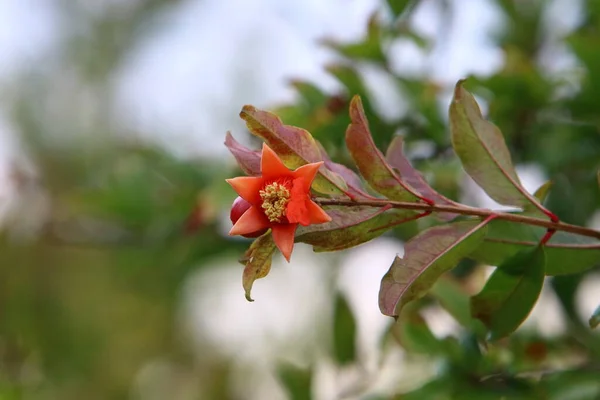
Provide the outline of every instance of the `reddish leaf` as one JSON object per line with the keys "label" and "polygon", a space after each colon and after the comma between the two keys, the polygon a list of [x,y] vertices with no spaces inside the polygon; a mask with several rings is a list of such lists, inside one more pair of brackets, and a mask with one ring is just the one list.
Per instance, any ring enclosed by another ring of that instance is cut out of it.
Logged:
{"label": "reddish leaf", "polygon": [[[259,110],[252,106],[246,104],[239,115],[245,120],[248,128],[251,133],[261,138],[279,155],[286,166],[292,170],[305,164],[322,161],[321,152],[317,143],[309,132],[300,128],[283,124],[281,120],[274,114]],[[313,189],[323,194],[339,194],[346,193],[347,187],[344,180],[337,174],[322,167],[313,184]]]}
{"label": "reddish leaf", "polygon": [[[236,159],[237,163],[244,172],[251,176],[257,176],[261,175],[260,164],[261,152],[257,150],[252,150],[242,145],[234,139],[229,131],[226,136],[225,144]],[[348,193],[353,197],[357,197],[374,198],[366,192],[363,184],[360,178],[355,172],[343,165],[332,161],[321,144],[317,141],[321,157],[324,162],[324,167],[328,170],[338,175],[345,180],[348,187]]]}
{"label": "reddish leaf", "polygon": [[259,176],[261,173],[261,151],[254,151],[247,148],[242,145],[234,139],[230,132],[227,132],[226,136],[225,145],[230,151],[232,153],[241,169],[248,175],[253,176]]}
{"label": "reddish leaf", "polygon": [[483,221],[465,221],[433,227],[423,231],[405,244],[404,258],[397,257],[387,273],[382,280],[379,295],[379,303],[382,313],[389,316],[397,316],[404,305],[425,295],[442,274],[456,265],[460,259],[470,254],[481,242],[485,236],[488,220]]}
{"label": "reddish leaf", "polygon": [[388,210],[378,207],[327,207],[325,212],[332,217],[332,221],[322,224],[298,228],[296,241],[311,244],[315,252],[335,251],[357,246],[383,234],[388,226],[406,219],[415,214],[414,212],[405,210]]}
{"label": "reddish leaf", "polygon": [[473,95],[464,89],[462,85],[463,81],[459,81],[455,88],[454,97],[450,107],[450,123],[453,146],[462,163],[465,170],[486,193],[497,202],[506,205],[519,207],[530,212],[534,211],[546,214],[549,213],[536,198],[527,192],[521,184],[512,163],[511,157],[499,128],[490,122],[484,119]]}
{"label": "reddish leaf", "polygon": [[324,161],[326,168],[342,177],[345,181],[348,187],[348,192],[355,197],[375,198],[368,194],[360,178],[354,171],[343,165],[332,161],[321,144],[317,141],[321,154],[321,156]]}
{"label": "reddish leaf", "polygon": [[248,301],[254,301],[251,297],[251,290],[255,280],[265,277],[269,272],[271,267],[272,257],[275,250],[276,246],[272,238],[271,232],[269,231],[255,240],[250,247],[245,253],[244,257],[239,261],[245,265],[243,276],[243,287],[245,291],[245,296]]}
{"label": "reddish leaf", "polygon": [[346,143],[352,157],[356,163],[362,175],[373,189],[387,197],[393,200],[416,202],[420,197],[416,191],[405,183],[400,178],[386,161],[382,153],[376,147],[369,129],[368,124],[359,95],[353,97],[350,106],[350,113],[351,123],[346,132]]}
{"label": "reddish leaf", "polygon": [[[396,136],[389,146],[386,154],[386,158],[390,166],[396,169],[401,179],[408,184],[422,195],[440,205],[457,206],[458,204],[442,195],[433,189],[425,180],[420,173],[413,167],[405,156],[403,150],[404,139],[400,136]],[[437,213],[443,220],[451,220],[458,215],[451,213]]]}

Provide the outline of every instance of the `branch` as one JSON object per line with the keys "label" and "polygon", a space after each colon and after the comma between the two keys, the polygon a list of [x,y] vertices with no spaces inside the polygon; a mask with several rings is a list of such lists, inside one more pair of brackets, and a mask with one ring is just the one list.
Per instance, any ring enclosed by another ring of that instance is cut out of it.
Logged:
{"label": "branch", "polygon": [[385,199],[377,200],[355,200],[357,201],[336,199],[315,198],[314,201],[321,206],[337,206],[356,207],[360,206],[383,207],[388,207],[400,209],[428,211],[429,212],[445,212],[486,218],[494,215],[496,219],[542,227],[549,229],[549,230],[562,231],[600,239],[600,231],[561,222],[555,222],[519,214],[514,214],[486,209],[473,208],[469,207],[443,205],[394,201]]}

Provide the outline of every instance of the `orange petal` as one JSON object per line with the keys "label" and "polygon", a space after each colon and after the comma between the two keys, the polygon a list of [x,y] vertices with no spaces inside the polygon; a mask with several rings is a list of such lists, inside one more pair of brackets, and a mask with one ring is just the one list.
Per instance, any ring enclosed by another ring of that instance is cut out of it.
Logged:
{"label": "orange petal", "polygon": [[279,157],[270,147],[265,144],[263,144],[262,154],[261,159],[261,170],[262,176],[264,180],[269,180],[276,179],[281,177],[290,176],[292,172],[283,163]]}
{"label": "orange petal", "polygon": [[270,225],[268,220],[262,212],[256,207],[252,206],[240,217],[236,223],[231,229],[229,233],[230,236],[239,235],[244,235],[253,233],[268,227]]}
{"label": "orange petal", "polygon": [[331,220],[331,217],[318,205],[313,201],[309,200],[306,205],[308,209],[308,211],[310,218],[310,224],[318,224],[332,221]]}
{"label": "orange petal", "polygon": [[227,183],[229,183],[238,194],[245,200],[254,205],[258,204],[261,202],[259,192],[262,188],[264,181],[261,177],[237,177],[230,179],[226,179]]}
{"label": "orange petal", "polygon": [[305,189],[305,180],[302,176],[293,180],[291,192],[290,190],[291,197],[286,210],[286,217],[290,223],[299,223],[304,226],[306,226],[310,223],[309,212],[307,206],[307,202],[309,199],[307,192]]}
{"label": "orange petal", "polygon": [[306,164],[296,169],[293,173],[294,178],[300,178],[300,177],[304,178],[304,182],[305,186],[304,188],[305,192],[309,191],[313,181],[319,169],[324,162],[323,161],[319,162]]}
{"label": "orange petal", "polygon": [[294,245],[294,237],[296,229],[298,224],[278,224],[273,226],[272,227],[272,233],[274,241],[276,245],[279,249],[289,263],[293,249]]}

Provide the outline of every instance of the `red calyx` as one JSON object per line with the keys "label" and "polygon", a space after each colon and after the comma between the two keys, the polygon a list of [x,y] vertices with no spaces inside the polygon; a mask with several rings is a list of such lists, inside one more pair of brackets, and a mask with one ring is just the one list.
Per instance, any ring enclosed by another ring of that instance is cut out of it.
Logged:
{"label": "red calyx", "polygon": [[[230,215],[231,222],[235,225],[235,224],[239,219],[251,206],[251,204],[242,198],[238,196],[234,201],[231,208]],[[260,236],[265,233],[269,229],[263,229],[249,234],[241,235],[247,238],[255,238]]]}

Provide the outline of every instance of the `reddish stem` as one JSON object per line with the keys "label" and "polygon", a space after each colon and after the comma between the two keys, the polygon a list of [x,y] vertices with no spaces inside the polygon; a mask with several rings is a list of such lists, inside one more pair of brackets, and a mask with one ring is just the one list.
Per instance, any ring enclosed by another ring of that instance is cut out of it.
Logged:
{"label": "reddish stem", "polygon": [[428,198],[424,197],[421,197],[419,198],[430,206],[435,206],[435,202],[432,200]]}
{"label": "reddish stem", "polygon": [[322,206],[331,205],[356,207],[361,206],[382,207],[435,212],[445,212],[476,217],[499,219],[516,223],[520,223],[552,229],[556,231],[562,231],[600,239],[600,232],[595,230],[576,225],[568,224],[559,221],[555,222],[526,215],[503,212],[486,209],[473,208],[460,205],[443,205],[437,204],[431,205],[422,203],[393,201],[384,199],[369,201],[360,200],[356,201],[317,198],[315,201]]}
{"label": "reddish stem", "polygon": [[552,222],[557,223],[561,220],[559,218],[557,215],[550,211],[546,209],[545,209],[543,210],[542,210],[546,216],[548,216]]}
{"label": "reddish stem", "polygon": [[548,229],[544,236],[541,240],[540,243],[542,246],[546,244],[552,237],[556,232],[556,229]]}

